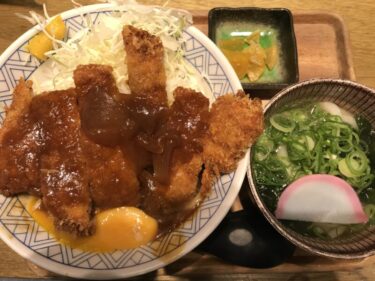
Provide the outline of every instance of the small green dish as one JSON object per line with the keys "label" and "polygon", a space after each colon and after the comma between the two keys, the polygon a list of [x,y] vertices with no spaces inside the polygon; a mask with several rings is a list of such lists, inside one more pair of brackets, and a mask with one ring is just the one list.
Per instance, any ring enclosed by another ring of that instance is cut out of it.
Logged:
{"label": "small green dish", "polygon": [[[253,34],[259,33],[258,42],[260,47],[265,50],[273,44],[277,47],[277,63],[270,69],[266,63],[258,72],[262,73],[257,81],[250,81],[248,74],[242,76],[240,80],[243,87],[246,92],[251,92],[253,96],[264,98],[273,96],[277,91],[297,82],[299,78],[297,48],[293,25],[293,18],[291,13],[288,9],[278,8],[269,9],[263,8],[234,8],[220,7],[209,10],[208,18],[209,38],[228,56],[228,48],[222,43],[229,42],[227,40],[243,38],[244,42],[243,50],[249,47],[246,42],[247,38]],[[243,63],[242,57],[237,57],[237,62]],[[230,60],[234,66],[233,56]]]}

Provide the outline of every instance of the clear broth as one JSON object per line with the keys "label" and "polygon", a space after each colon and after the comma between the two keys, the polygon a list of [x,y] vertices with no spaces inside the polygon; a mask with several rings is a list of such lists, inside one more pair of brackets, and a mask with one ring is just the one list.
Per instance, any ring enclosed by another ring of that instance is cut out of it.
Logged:
{"label": "clear broth", "polygon": [[[338,237],[343,238],[350,236],[352,234],[357,232],[370,225],[375,225],[375,219],[374,216],[368,222],[367,224],[358,224],[346,225],[338,224],[318,223],[295,221],[291,221],[283,220],[282,223],[286,226],[303,235],[313,237],[318,237],[324,239],[334,239]],[[358,133],[361,140],[368,144],[369,149],[368,156],[371,166],[371,173],[375,175],[375,131],[367,120],[360,116],[355,116],[356,121],[359,129]],[[275,212],[278,200],[282,192],[289,183],[277,186],[274,186],[259,184],[255,176],[254,180],[259,193],[265,204],[272,213]],[[363,205],[371,204],[375,204],[375,179],[371,185],[361,191],[358,195]],[[284,107],[274,114],[295,108],[303,108],[307,109],[312,107],[312,103],[305,105],[300,104]],[[266,121],[266,128],[270,126],[269,117]],[[255,153],[254,152],[252,162],[255,162],[254,157]],[[256,174],[253,167],[253,174],[256,175]],[[320,233],[319,229],[323,231]],[[253,150],[256,144],[253,146]]]}

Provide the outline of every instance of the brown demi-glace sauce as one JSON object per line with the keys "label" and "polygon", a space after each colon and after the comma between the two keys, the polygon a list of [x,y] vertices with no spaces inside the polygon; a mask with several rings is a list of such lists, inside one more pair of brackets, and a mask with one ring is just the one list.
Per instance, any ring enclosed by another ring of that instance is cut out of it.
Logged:
{"label": "brown demi-glace sauce", "polygon": [[[156,95],[126,95],[118,93],[117,87],[110,87],[114,80],[111,75],[105,79],[107,72],[111,74],[111,70],[101,66],[89,66],[98,70],[97,76],[101,75],[103,81],[85,89],[78,85],[75,89],[45,93],[33,97],[24,109],[25,113],[19,121],[19,125],[7,131],[2,140],[1,154],[7,158],[0,179],[2,186],[21,186],[25,189],[14,189],[8,194],[26,192],[42,197],[42,207],[62,222],[61,228],[70,232],[82,233],[85,225],[91,233],[90,221],[95,211],[125,206],[139,207],[159,222],[159,234],[171,230],[193,212],[196,206],[190,202],[199,191],[199,174],[203,164],[199,163],[199,168],[192,179],[177,187],[182,190],[192,190],[192,194],[178,198],[180,194],[172,195],[173,200],[168,200],[166,194],[171,192],[170,181],[176,167],[190,164],[193,156],[202,152],[202,140],[207,130],[209,115],[209,101],[202,94],[189,89],[177,88],[174,92],[175,102],[170,106]],[[18,177],[12,177],[21,171],[25,173]],[[178,199],[175,205],[174,198]]]}
{"label": "brown demi-glace sauce", "polygon": [[[121,147],[125,158],[129,159],[132,164],[140,184],[141,199],[138,206],[159,221],[159,232],[163,232],[173,228],[193,211],[195,206],[181,209],[177,206],[171,212],[171,205],[163,201],[163,193],[169,189],[172,166],[182,165],[191,161],[194,154],[202,153],[202,140],[207,130],[209,115],[209,100],[201,94],[190,89],[178,88],[174,91],[174,103],[169,107],[166,100],[157,95],[123,95],[108,87],[92,87],[82,91],[78,86],[78,104],[80,112],[82,130],[94,143],[109,147]],[[194,182],[189,182],[198,193],[199,187],[199,172]],[[107,203],[105,207],[118,207]],[[193,187],[185,187],[189,190]],[[182,202],[186,204],[190,202]]]}
{"label": "brown demi-glace sauce", "polygon": [[94,216],[98,211],[120,207],[137,207],[158,221],[159,234],[173,229],[187,218],[203,200],[210,190],[215,176],[222,172],[231,172],[245,153],[247,147],[263,130],[261,101],[257,100],[251,101],[242,93],[220,97],[214,102],[209,113],[209,100],[194,90],[178,87],[173,91],[174,101],[170,106],[167,101],[166,80],[163,59],[164,50],[160,39],[142,30],[126,25],[123,31],[130,96],[119,93],[111,67],[103,65],[78,65],[73,74],[75,87],[65,90],[46,92],[34,97],[31,82],[20,81],[14,92],[14,98],[0,132],[0,193],[9,196],[26,193],[42,198],[42,206],[53,218],[58,229],[82,236],[88,236],[96,231]]}

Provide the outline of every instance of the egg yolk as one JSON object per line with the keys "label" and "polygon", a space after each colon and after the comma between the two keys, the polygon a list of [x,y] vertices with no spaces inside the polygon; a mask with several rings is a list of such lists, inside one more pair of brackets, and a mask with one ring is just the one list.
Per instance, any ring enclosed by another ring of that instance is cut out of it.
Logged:
{"label": "egg yolk", "polygon": [[50,234],[54,236],[58,241],[73,248],[77,248],[85,251],[98,252],[106,252],[118,250],[132,249],[146,244],[151,241],[156,237],[158,228],[157,221],[139,209],[134,207],[122,207],[106,210],[98,213],[95,217],[95,232],[92,236],[86,237],[78,237],[70,233],[62,231],[56,229],[51,216],[46,212],[36,207],[36,200],[32,200],[28,206],[28,210],[32,216],[36,221],[41,226]]}

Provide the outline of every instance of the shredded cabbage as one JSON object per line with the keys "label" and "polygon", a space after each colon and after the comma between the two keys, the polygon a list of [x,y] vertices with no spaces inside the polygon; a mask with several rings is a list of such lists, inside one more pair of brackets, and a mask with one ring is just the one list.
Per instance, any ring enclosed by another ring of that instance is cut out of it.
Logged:
{"label": "shredded cabbage", "polygon": [[[184,28],[192,23],[192,15],[186,11],[162,7],[138,5],[133,1],[107,1],[114,5],[113,12],[100,14],[100,18],[94,24],[90,14],[80,14],[85,26],[65,42],[57,40],[49,36],[53,40],[54,49],[44,54],[49,58],[31,78],[34,83],[34,90],[38,93],[45,91],[65,89],[74,86],[73,77],[73,72],[79,64],[103,64],[112,66],[114,74],[120,93],[131,93],[127,83],[128,73],[125,61],[126,56],[121,32],[124,25],[131,25],[145,30],[161,38],[164,48],[164,62],[167,79],[167,90],[169,102],[173,102],[173,90],[178,86],[191,88],[202,93],[212,101],[212,95],[207,86],[203,76],[194,69],[184,58],[183,44],[184,40],[182,34]],[[44,33],[44,27],[50,19],[44,7],[44,17],[30,11],[31,18],[22,16],[30,21],[38,24]],[[73,2],[75,6],[79,6],[78,2]]]}

